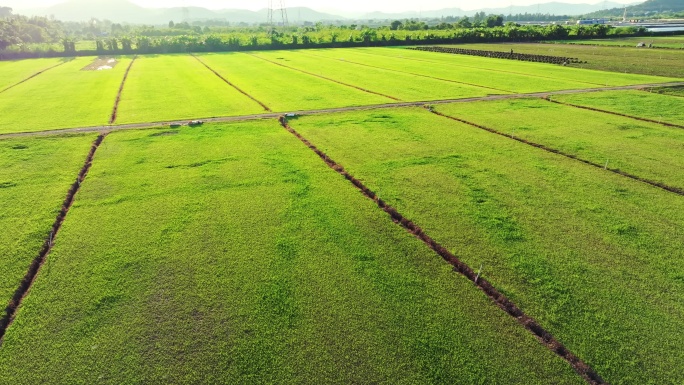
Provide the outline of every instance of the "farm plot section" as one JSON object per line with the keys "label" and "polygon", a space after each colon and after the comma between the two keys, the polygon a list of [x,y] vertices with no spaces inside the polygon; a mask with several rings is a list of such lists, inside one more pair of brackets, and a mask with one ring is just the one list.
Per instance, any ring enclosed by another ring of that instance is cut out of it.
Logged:
{"label": "farm plot section", "polygon": [[560,102],[608,111],[621,114],[677,125],[684,127],[684,99],[681,98],[640,91],[616,91],[612,92],[604,92],[588,94],[566,95],[555,95],[550,98]]}
{"label": "farm plot section", "polygon": [[[681,81],[681,79],[599,71],[588,69],[565,67],[554,65],[485,58],[460,55],[454,55],[419,51],[401,48],[357,49],[369,54],[379,54],[408,59],[448,64],[455,72],[460,71],[462,67],[526,76],[530,78],[530,82],[539,86],[538,91],[548,91],[564,89],[578,89],[611,86],[621,86],[639,84],[661,83],[673,81]],[[524,52],[517,46],[500,44],[498,45],[473,45],[472,49],[479,49],[509,51],[513,48],[515,52]],[[538,49],[538,51],[551,54],[556,52]],[[578,56],[583,60],[592,60],[582,56]],[[529,49],[525,52],[531,53],[536,51]],[[558,86],[554,86],[554,81],[559,81]],[[463,48],[470,48],[470,45],[464,45]],[[571,87],[566,86],[573,83]]]}
{"label": "farm plot section", "polygon": [[38,255],[44,242],[50,235],[53,223],[71,186],[82,167],[95,136],[58,137],[31,139],[12,139],[0,140],[0,229],[0,302],[3,309],[9,302],[32,262]]}
{"label": "farm plot section", "polygon": [[[339,60],[308,56],[305,51],[277,51],[273,52],[261,52],[254,55],[281,65],[291,67],[366,90],[388,96],[385,102],[400,101],[420,101],[485,96],[489,94],[503,94],[506,92],[500,92],[478,87],[422,77],[405,73],[400,73],[383,69],[364,67],[351,63],[346,63]],[[347,50],[337,50],[333,51],[342,55]]]}
{"label": "farm plot section", "polygon": [[[614,115],[555,104],[541,99],[522,99],[518,100],[453,104],[435,106],[436,111],[454,117],[563,152],[611,169],[616,169],[641,178],[684,190],[684,173],[672,171],[684,169],[684,129],[668,127]],[[647,98],[651,95],[644,93]]]}
{"label": "farm plot section", "polygon": [[[375,51],[363,49],[355,50],[333,51],[316,51],[316,54],[337,58],[342,61],[351,61],[386,68],[392,70],[442,78],[452,81],[469,83],[490,88],[489,93],[526,93],[567,89],[579,89],[591,87],[596,87],[596,85],[548,77],[534,76],[535,71],[515,73],[504,64],[497,67],[502,71],[496,71],[482,67],[473,62],[461,63],[458,57],[453,57],[451,61],[437,61],[430,63],[418,60],[411,60],[407,58],[395,57],[385,54],[398,50],[381,50],[376,54],[368,54]],[[402,52],[410,52],[410,50],[402,50]],[[486,61],[492,59],[482,59]]]}
{"label": "farm plot section", "polygon": [[102,145],[46,263],[0,348],[0,371],[7,383],[361,383],[392,382],[399,378],[408,383],[583,383],[570,366],[541,344],[420,241],[411,236],[294,137],[272,121],[167,131],[112,132]]}
{"label": "farm plot section", "polygon": [[20,85],[0,94],[0,133],[41,131],[51,129],[103,125],[108,123],[122,79],[131,59],[119,57],[119,64],[111,70],[95,71],[81,70],[92,63],[95,58],[84,57],[75,59],[48,71]]}
{"label": "farm plot section", "polygon": [[595,370],[609,383],[633,384],[683,382],[684,376],[680,370],[684,357],[678,342],[684,339],[684,235],[684,200],[670,193],[462,124],[429,113],[406,109],[299,118],[292,126],[391,205],[396,208],[469,265],[482,270],[484,276]]}
{"label": "farm plot section", "polygon": [[119,106],[117,124],[172,120],[253,114],[265,112],[260,105],[223,81],[193,57],[188,55],[166,55],[162,56],[142,56],[138,58],[128,77]]}
{"label": "farm plot section", "polygon": [[[562,44],[534,44],[528,43],[514,44],[507,43],[503,44],[465,44],[455,46],[460,48],[508,52],[512,49],[516,52],[522,53],[577,57],[584,63],[575,65],[581,68],[599,70],[597,74],[600,82],[602,71],[609,71],[622,74],[622,76],[630,76],[626,74],[651,75],[682,79],[684,72],[684,50],[651,50],[640,48],[627,48],[603,46],[589,46]],[[636,83],[642,84],[642,81],[636,80]]]}
{"label": "farm plot section", "polygon": [[3,75],[0,78],[0,93],[7,88],[25,80],[38,73],[49,69],[69,59],[35,59],[33,60],[0,61],[0,73]]}
{"label": "farm plot section", "polygon": [[213,69],[245,91],[270,107],[273,111],[280,111],[329,108],[387,103],[388,99],[378,95],[371,94],[297,71],[277,66],[246,54],[209,54],[198,57]]}

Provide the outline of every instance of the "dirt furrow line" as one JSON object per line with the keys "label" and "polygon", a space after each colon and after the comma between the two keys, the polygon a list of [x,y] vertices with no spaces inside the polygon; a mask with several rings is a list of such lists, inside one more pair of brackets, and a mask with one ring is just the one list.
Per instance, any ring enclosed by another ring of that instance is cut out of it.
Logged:
{"label": "dirt furrow line", "polygon": [[28,81],[48,71],[64,64],[68,62],[69,61],[64,61],[55,65],[42,70],[15,84],[11,85],[0,91],[0,93],[4,93],[4,92]]}
{"label": "dirt furrow line", "polygon": [[592,107],[577,105],[565,102],[561,102],[556,100],[552,100],[548,96],[543,99],[549,102],[561,105],[598,112],[608,114],[619,116],[641,121],[658,124],[669,127],[678,128],[684,129],[684,126],[666,122],[653,120],[653,119],[644,118],[616,112],[594,108]]}
{"label": "dirt furrow line", "polygon": [[447,79],[426,75],[405,71],[396,70],[384,67],[361,63],[345,59],[332,59],[326,56],[318,55],[308,52],[304,53],[300,53],[309,56],[324,58],[331,60],[336,60],[340,61],[344,63],[349,63],[361,66],[394,72],[405,74],[437,80],[481,88],[491,90],[508,93],[509,94],[514,93],[513,91],[484,86],[470,83]]}
{"label": "dirt furrow line", "polygon": [[[415,61],[425,62],[435,64],[439,64],[465,68],[476,69],[491,72],[495,72],[519,75],[529,77],[540,78],[554,80],[559,80],[559,78],[555,78],[550,76],[536,75],[512,71],[500,70],[471,66],[460,64],[444,63],[446,62],[432,60],[404,57],[388,56],[386,55],[370,53],[358,51],[358,52],[363,54],[382,57],[387,58],[387,57],[396,58]],[[596,83],[577,80],[572,80],[573,82],[585,84],[595,86],[605,86],[605,84]],[[575,67],[569,67],[572,68],[577,68]]]}
{"label": "dirt furrow line", "polygon": [[245,53],[247,54],[260,59],[268,62],[272,64],[293,70],[312,76],[316,77],[349,87],[368,93],[388,98],[389,99],[397,101],[400,101],[400,99],[395,97],[376,92],[346,83],[330,78],[310,72],[293,67],[288,66],[259,56],[251,53]]}
{"label": "dirt furrow line", "polygon": [[526,314],[510,300],[500,292],[488,281],[448,250],[425,233],[421,228],[398,212],[395,208],[385,202],[359,180],[349,173],[345,169],[290,126],[285,117],[281,116],[279,119],[281,126],[296,137],[319,156],[328,166],[340,174],[357,188],[368,198],[374,201],[378,207],[387,213],[393,221],[425,243],[431,249],[454,267],[454,271],[458,272],[471,281],[481,290],[498,306],[534,335],[540,342],[559,356],[567,361],[580,376],[588,383],[593,385],[606,384],[596,372],[568,349],[547,331],[535,320]]}
{"label": "dirt furrow line", "polygon": [[63,203],[62,207],[53,224],[50,232],[37,256],[33,260],[27,272],[15,292],[12,298],[5,309],[0,320],[0,348],[3,342],[6,331],[10,327],[23,300],[30,290],[42,266],[54,245],[55,240],[80,188],[90,169],[96,152],[108,133],[98,135],[91,148],[84,164],[77,176],[76,180],[71,186]]}
{"label": "dirt furrow line", "polygon": [[625,172],[615,168],[610,168],[605,166],[579,157],[575,155],[566,153],[554,148],[549,147],[545,145],[534,142],[484,126],[438,112],[433,109],[428,110],[434,114],[478,128],[534,147],[581,162],[585,164],[611,172],[618,175],[656,187],[669,192],[684,196],[684,189],[667,185],[663,183],[643,178],[636,175]]}
{"label": "dirt furrow line", "polygon": [[[316,115],[346,112],[397,108],[420,107],[427,105],[433,105],[517,99],[524,98],[544,98],[550,95],[563,95],[607,91],[636,90],[646,87],[679,87],[684,86],[684,81],[674,83],[668,83],[611,87],[603,88],[561,90],[550,92],[543,92],[496,95],[455,99],[446,99],[410,102],[398,102],[348,107],[329,108],[313,110],[302,110],[290,111],[296,115]],[[30,132],[0,133],[0,139],[20,137],[43,136],[90,132],[105,132],[136,129],[155,129],[167,127],[171,124],[185,124],[188,120],[174,120],[172,121],[157,121],[136,123],[112,126],[113,125],[77,127]],[[279,117],[282,113],[262,113],[245,115],[214,117],[196,116],[191,120],[202,120],[208,123],[237,122],[264,119],[271,119]]]}
{"label": "dirt furrow line", "polygon": [[125,72],[116,97],[115,102],[111,116],[108,124],[114,124],[117,118],[118,109],[120,102],[123,90],[130,71],[134,63],[137,58],[137,54],[132,60]]}
{"label": "dirt furrow line", "polygon": [[208,65],[198,57],[193,54],[190,55],[193,57],[227,84],[232,87],[239,92],[252,100],[261,106],[264,110],[268,112],[273,112],[268,106],[234,84],[228,80],[215,70]]}

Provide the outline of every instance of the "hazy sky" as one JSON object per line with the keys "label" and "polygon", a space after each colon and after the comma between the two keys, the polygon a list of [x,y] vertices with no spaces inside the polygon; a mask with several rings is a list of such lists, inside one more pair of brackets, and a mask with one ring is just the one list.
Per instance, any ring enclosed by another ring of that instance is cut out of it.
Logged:
{"label": "hazy sky", "polygon": [[[287,7],[302,6],[324,11],[338,10],[344,12],[367,12],[371,11],[398,12],[408,11],[431,10],[454,7],[469,10],[484,8],[500,8],[512,5],[530,5],[550,2],[554,0],[425,0],[407,1],[385,0],[282,0]],[[145,7],[152,7],[157,8],[179,6],[198,6],[213,9],[235,8],[257,10],[267,8],[268,0],[245,1],[237,0],[131,0],[135,3]],[[0,5],[8,6],[18,9],[26,9],[42,7],[64,2],[64,0],[0,0]],[[555,0],[564,3],[588,3],[592,4],[603,3],[599,0]],[[609,0],[611,1],[624,4],[638,2],[638,0]],[[281,0],[272,0],[276,4]],[[91,0],[88,2],[96,2],[99,0]]]}

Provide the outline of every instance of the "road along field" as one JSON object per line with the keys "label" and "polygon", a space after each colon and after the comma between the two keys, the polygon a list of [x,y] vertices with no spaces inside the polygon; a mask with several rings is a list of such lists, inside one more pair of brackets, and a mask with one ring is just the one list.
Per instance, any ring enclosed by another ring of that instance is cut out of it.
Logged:
{"label": "road along field", "polygon": [[0,61],[0,73],[2,73],[2,78],[0,78],[0,93],[37,74],[53,68],[58,65],[62,64],[71,59],[37,59],[33,60]]}
{"label": "road along field", "polygon": [[0,351],[0,371],[7,383],[327,383],[409,382],[422,383],[582,384],[570,366],[536,339],[420,241],[406,232],[274,120],[171,131],[149,130],[110,134],[99,148],[92,167],[57,238],[55,246],[5,338]]}
{"label": "road along field", "polygon": [[82,69],[92,63],[95,58],[84,57],[75,59],[41,74],[0,94],[0,133],[13,132],[28,132],[70,127],[103,125],[108,123],[120,84],[131,58],[119,58],[118,64],[110,70],[88,71]]}
{"label": "road along field", "polygon": [[[664,126],[656,123],[644,122],[630,118],[553,103],[538,98],[488,102],[452,104],[433,106],[437,112],[508,135],[548,147],[610,169],[615,169],[648,180],[676,188],[684,194],[684,174],[671,171],[684,168],[684,129]],[[622,93],[616,93],[611,97],[628,102],[632,95],[628,93],[626,99],[619,99]],[[588,96],[592,101],[592,94],[582,94],[573,100]],[[648,98],[652,96],[661,96],[640,92]],[[565,96],[553,97],[565,100]],[[674,98],[666,96],[662,98]]]}
{"label": "road along field", "polygon": [[190,55],[171,55],[161,56],[139,56],[130,73],[123,91],[119,108],[117,123],[154,122],[170,120],[213,117],[264,112],[264,108],[223,81]]}
{"label": "road along field", "polygon": [[684,282],[681,272],[684,268],[684,201],[672,193],[463,124],[420,110],[402,109],[299,118],[290,123],[293,127],[386,201],[408,217],[470,266],[482,266],[483,276],[536,319],[572,351],[579,355],[609,383],[634,384],[653,383],[676,383],[684,381],[680,368],[684,358],[678,344],[684,337]]}
{"label": "road along field", "polygon": [[[3,308],[8,304],[19,286],[34,258],[38,257],[45,240],[50,238],[52,227],[66,197],[68,191],[85,161],[88,150],[96,136],[89,135],[0,140],[0,229],[0,256],[0,300]],[[4,317],[4,311],[0,316],[0,325]]]}
{"label": "road along field", "polygon": [[631,116],[679,126],[684,128],[684,99],[661,94],[638,91],[623,91],[621,92],[604,92],[589,94],[568,95],[556,96],[549,98],[555,101]]}

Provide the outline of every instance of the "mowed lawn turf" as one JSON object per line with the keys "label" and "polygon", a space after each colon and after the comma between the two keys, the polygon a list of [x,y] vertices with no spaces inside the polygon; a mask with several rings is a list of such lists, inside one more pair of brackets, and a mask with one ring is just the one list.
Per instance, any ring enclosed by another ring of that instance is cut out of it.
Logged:
{"label": "mowed lawn turf", "polygon": [[118,58],[119,62],[112,70],[92,71],[81,70],[96,59],[92,57],[82,57],[50,70],[29,81],[0,94],[0,133],[41,131],[52,129],[104,125],[108,123],[115,103],[116,96],[126,69],[131,59],[127,58]]}
{"label": "mowed lawn turf", "polygon": [[[506,93],[463,84],[459,84],[381,69],[366,67],[361,67],[355,64],[337,60],[310,56],[304,51],[274,51],[254,53],[254,55],[286,66],[295,68],[357,87],[392,97],[404,101],[416,101],[485,96],[489,94],[502,94]],[[343,56],[346,50],[334,50]],[[386,102],[393,102],[389,98]]]}
{"label": "mowed lawn turf", "polygon": [[420,109],[404,109],[304,117],[292,122],[292,126],[376,193],[475,269],[482,267],[482,274],[596,370],[610,384],[683,383],[684,354],[679,343],[684,340],[684,203],[680,196],[463,124],[452,121]]}
{"label": "mowed lawn turf", "polygon": [[[555,149],[612,169],[617,169],[645,179],[684,189],[684,172],[672,172],[676,170],[684,170],[684,129],[669,127],[605,113],[581,109],[575,107],[555,104],[541,99],[520,99],[514,100],[440,105],[433,107],[439,112]],[[596,100],[592,94],[582,94],[590,100]],[[563,97],[559,99],[575,102],[578,98],[567,99]],[[630,96],[623,100],[626,104],[630,103]],[[612,96],[617,99],[622,97],[619,93]],[[644,93],[647,99],[651,94]],[[668,96],[661,96],[665,98],[675,99]]]}
{"label": "mowed lawn turf", "polygon": [[260,105],[227,84],[190,55],[167,55],[159,56],[140,56],[134,64],[125,86],[119,108],[117,123],[158,122],[170,120],[254,114],[265,112]]}
{"label": "mowed lawn turf", "polygon": [[232,383],[317,383],[582,384],[570,366],[545,347],[417,239],[393,223],[390,218],[275,121],[170,130],[111,133],[97,153],[94,164],[61,231],[52,254],[24,302],[0,349],[0,369],[4,380],[11,384]]}
{"label": "mowed lawn turf", "polygon": [[41,71],[45,70],[58,64],[61,62],[71,60],[69,59],[33,59],[31,60],[0,61],[0,72],[2,75],[0,78],[0,92],[11,86],[16,84],[24,80]]}
{"label": "mowed lawn turf", "polygon": [[[565,67],[557,65],[464,55],[420,51],[403,48],[356,49],[367,54],[387,56],[393,58],[422,61],[426,67],[439,64],[450,66],[454,71],[458,71],[460,67],[471,69],[487,70],[493,72],[509,73],[531,77],[530,81],[546,87],[553,87],[553,82],[548,82],[549,77],[560,82],[583,83],[577,89],[597,87],[673,82],[682,80],[681,76],[677,78],[673,77],[648,76],[639,74],[623,73],[623,71],[613,72],[592,69],[592,67],[580,68]],[[447,46],[468,49],[500,51],[506,52],[512,49],[519,53],[535,53],[557,56],[570,56],[575,57],[576,52],[549,51],[545,48],[550,45],[529,45],[531,48],[525,49],[528,45],[514,45],[503,44],[485,45],[470,45]],[[579,60],[593,60],[591,56],[579,56]],[[604,48],[608,50],[619,50],[619,48]],[[565,45],[561,47],[582,48]],[[680,55],[684,59],[684,51]],[[656,61],[653,66],[659,66]],[[618,61],[614,56],[613,60]]]}
{"label": "mowed lawn turf", "polygon": [[277,66],[260,59],[244,53],[228,53],[226,54],[210,54],[199,56],[202,60],[228,80],[275,111],[323,109],[328,108],[388,103],[389,99],[339,84],[294,70]]}
{"label": "mowed lawn turf", "polygon": [[684,126],[684,99],[679,97],[640,91],[614,91],[610,92],[606,92],[570,95],[553,95],[552,99],[562,102],[605,110],[637,117]]}
{"label": "mowed lawn turf", "polygon": [[34,258],[38,256],[44,242],[49,236],[54,222],[70,187],[74,183],[79,172],[82,167],[95,135],[82,136],[10,139],[0,140],[0,229],[0,302],[4,308],[11,298]]}

